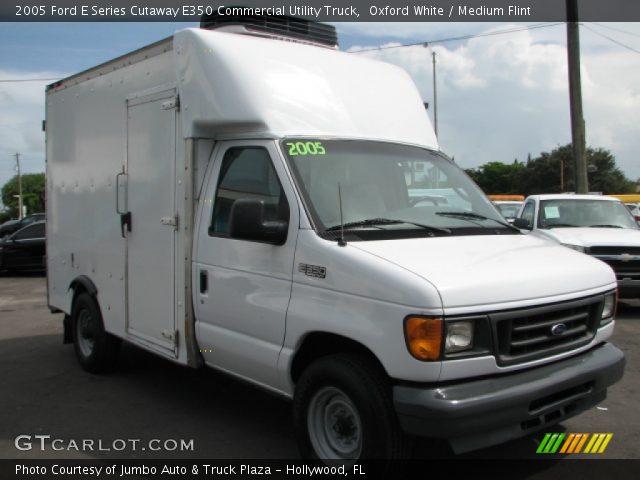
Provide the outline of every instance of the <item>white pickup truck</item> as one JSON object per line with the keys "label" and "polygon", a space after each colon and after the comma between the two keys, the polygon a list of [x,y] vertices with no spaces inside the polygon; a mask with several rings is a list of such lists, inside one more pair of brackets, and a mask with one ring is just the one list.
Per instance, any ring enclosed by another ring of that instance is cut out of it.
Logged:
{"label": "white pickup truck", "polygon": [[515,224],[518,228],[531,231],[535,236],[550,239],[575,250],[592,255],[610,265],[616,274],[618,285],[618,295],[623,298],[640,298],[640,228],[631,214],[624,204],[615,198],[597,195],[548,194],[544,195],[532,195],[526,199],[518,214]]}
{"label": "white pickup truck", "polygon": [[[610,268],[600,261],[520,232],[505,222],[478,187],[440,149],[417,89],[406,72],[394,66],[335,50],[328,25],[311,24],[291,32],[254,25],[182,30],[164,40],[50,85],[46,94],[48,300],[52,311],[64,312],[65,342],[73,342],[80,365],[92,373],[114,368],[121,339],[182,365],[211,367],[291,399],[297,439],[303,456],[326,459],[395,458],[406,454],[411,434],[448,439],[458,452],[499,443],[543,429],[594,406],[605,398],[607,387],[622,377],[625,356],[607,340],[613,332],[616,279]],[[305,40],[300,31],[322,34]],[[298,23],[272,23],[280,29]]]}

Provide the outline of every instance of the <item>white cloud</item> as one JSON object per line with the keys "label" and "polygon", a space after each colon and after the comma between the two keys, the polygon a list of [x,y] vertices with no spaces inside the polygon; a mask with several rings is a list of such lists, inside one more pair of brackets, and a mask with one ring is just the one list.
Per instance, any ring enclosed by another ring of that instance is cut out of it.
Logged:
{"label": "white cloud", "polygon": [[[503,35],[485,36],[454,43],[435,44],[438,82],[438,127],[441,145],[463,168],[474,167],[490,161],[511,162],[515,157],[524,161],[530,152],[533,156],[571,142],[567,70],[566,31],[563,26],[522,31]],[[588,145],[609,149],[616,157],[618,166],[633,180],[640,178],[640,163],[636,159],[636,152],[640,151],[640,136],[636,133],[640,119],[640,56],[582,29],[581,46],[583,101]],[[425,101],[433,102],[432,83],[431,50],[420,46],[375,51],[359,54],[378,58],[404,67],[414,78]],[[386,32],[408,32],[426,39],[426,33],[417,34],[418,25],[394,29],[387,27]],[[516,28],[523,25],[485,25],[485,33]],[[621,27],[640,32],[640,24],[628,24]],[[360,24],[360,33],[366,24]]]}
{"label": "white cloud", "polygon": [[640,151],[640,136],[637,129],[640,124],[640,55],[628,54],[622,51],[589,55],[583,61],[584,67],[589,74],[590,82],[583,85],[587,137],[591,144],[608,148],[615,153],[619,164],[631,179],[640,178],[640,163],[637,156]]}
{"label": "white cloud", "polygon": [[347,40],[354,37],[359,38],[365,36],[372,37],[391,37],[412,40],[416,38],[426,41],[463,36],[482,32],[501,24],[486,22],[457,22],[453,23],[445,22],[371,22],[344,23],[334,23],[339,32],[339,38]]}

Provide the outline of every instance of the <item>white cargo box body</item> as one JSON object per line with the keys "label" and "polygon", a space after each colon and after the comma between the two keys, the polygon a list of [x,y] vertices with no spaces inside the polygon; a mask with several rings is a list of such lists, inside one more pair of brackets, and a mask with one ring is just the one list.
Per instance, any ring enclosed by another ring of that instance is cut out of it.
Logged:
{"label": "white cargo box body", "polygon": [[72,282],[85,281],[95,288],[107,331],[181,363],[197,364],[190,290],[193,215],[206,168],[215,140],[238,138],[267,139],[288,136],[313,136],[381,140],[439,149],[414,83],[405,72],[396,67],[328,49],[281,41],[187,28],[162,41],[51,85],[47,92],[47,217],[49,305],[70,315],[73,298]]}

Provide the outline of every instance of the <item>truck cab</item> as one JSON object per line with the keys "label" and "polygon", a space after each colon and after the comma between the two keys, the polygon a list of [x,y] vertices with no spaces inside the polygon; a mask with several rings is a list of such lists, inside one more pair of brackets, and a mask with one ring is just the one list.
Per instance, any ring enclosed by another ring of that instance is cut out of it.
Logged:
{"label": "truck cab", "polygon": [[547,195],[533,195],[527,198],[518,215],[516,226],[533,235],[551,240],[574,250],[588,254],[605,262],[614,270],[618,284],[618,292],[621,298],[640,298],[640,229],[634,218],[621,201],[613,197],[597,195],[549,194]]}

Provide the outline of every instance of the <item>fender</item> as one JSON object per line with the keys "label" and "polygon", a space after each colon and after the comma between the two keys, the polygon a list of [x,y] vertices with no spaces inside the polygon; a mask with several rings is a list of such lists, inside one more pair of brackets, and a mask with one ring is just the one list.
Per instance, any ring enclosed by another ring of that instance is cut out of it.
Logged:
{"label": "fender", "polygon": [[[88,276],[82,275],[73,280],[67,289],[73,291],[73,299],[75,299],[76,293],[79,290],[85,291],[90,295],[96,299],[98,291],[92,280]],[[65,314],[63,321],[63,344],[68,344],[73,343],[73,338],[71,320],[71,314]],[[72,313],[73,301],[72,299],[72,304],[68,311]]]}
{"label": "fender", "polygon": [[97,296],[98,291],[95,285],[91,279],[84,275],[75,278],[70,284],[69,289],[75,291],[79,286],[93,297]]}

